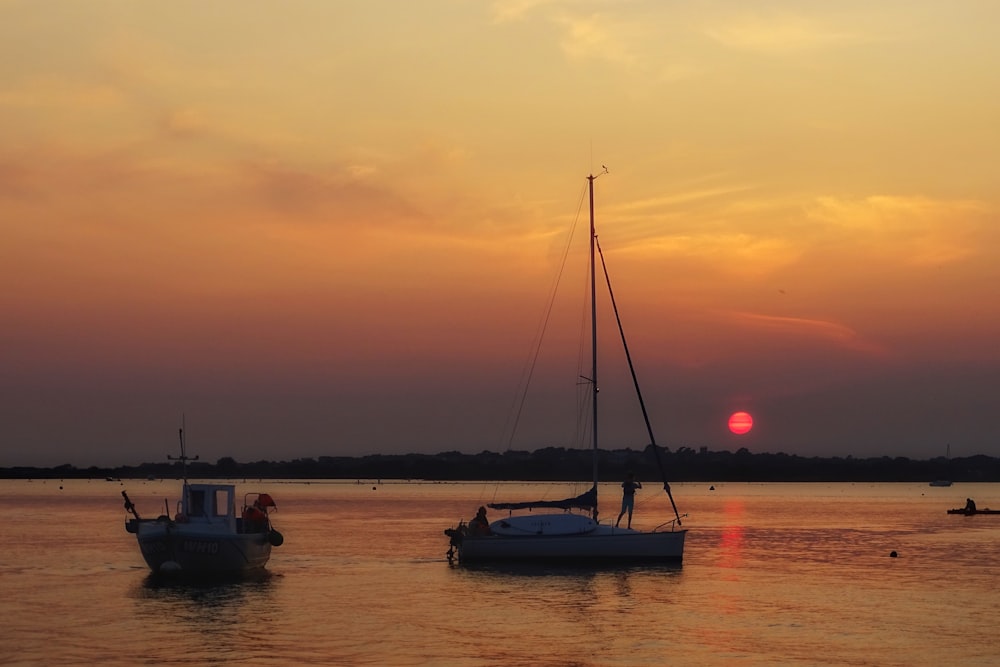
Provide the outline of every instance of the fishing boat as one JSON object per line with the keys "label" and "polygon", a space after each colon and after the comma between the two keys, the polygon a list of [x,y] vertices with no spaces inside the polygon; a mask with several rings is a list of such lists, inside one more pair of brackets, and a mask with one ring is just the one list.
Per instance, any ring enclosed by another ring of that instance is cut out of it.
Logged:
{"label": "fishing boat", "polygon": [[155,518],[142,518],[126,492],[122,491],[125,509],[131,516],[125,523],[126,532],[135,535],[144,560],[155,575],[180,575],[189,577],[245,575],[263,570],[270,557],[272,547],[283,544],[283,537],[271,524],[269,512],[277,508],[273,498],[267,493],[247,493],[242,497],[241,510],[237,515],[236,485],[221,483],[189,483],[187,476],[187,463],[189,459],[186,454],[184,430],[183,425],[180,431],[181,457],[167,457],[182,462],[183,481],[180,497],[172,514],[169,503],[165,500],[165,512]]}
{"label": "fishing boat", "polygon": [[[491,509],[508,511],[508,516],[489,522],[485,518],[485,507],[477,518],[444,531],[450,541],[448,558],[451,562],[457,557],[459,563],[554,563],[558,564],[591,563],[625,564],[638,563],[678,563],[682,561],[686,530],[681,528],[681,518],[666,478],[627,344],[595,229],[594,212],[594,181],[606,171],[588,176],[590,227],[589,251],[591,368],[589,377],[581,378],[589,386],[593,456],[593,476],[591,489],[577,496],[562,500],[489,503]],[[650,532],[599,522],[598,517],[598,334],[596,265],[598,254],[629,368],[654,455],[663,478],[663,486],[673,509],[673,517]]]}

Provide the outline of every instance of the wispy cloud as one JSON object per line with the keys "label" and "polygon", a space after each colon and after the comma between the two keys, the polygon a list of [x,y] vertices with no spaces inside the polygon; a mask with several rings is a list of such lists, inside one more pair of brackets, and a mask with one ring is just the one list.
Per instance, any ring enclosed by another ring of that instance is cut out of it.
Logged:
{"label": "wispy cloud", "polygon": [[944,264],[960,261],[981,251],[982,239],[978,237],[989,216],[989,208],[985,203],[969,200],[936,200],[925,197],[872,196],[864,198],[852,199],[832,197],[820,197],[807,210],[808,217],[842,236],[844,241],[864,249],[869,256],[876,254],[908,264],[919,266]]}
{"label": "wispy cloud", "polygon": [[777,13],[766,15],[749,15],[725,20],[718,25],[706,28],[705,33],[712,39],[730,49],[778,54],[825,48],[862,39],[861,34],[816,19],[798,15]]}
{"label": "wispy cloud", "polygon": [[732,323],[745,328],[760,330],[802,338],[826,341],[838,347],[866,354],[875,357],[885,358],[890,352],[883,346],[865,338],[852,328],[837,322],[818,319],[766,315],[758,313],[731,311],[719,314]]}
{"label": "wispy cloud", "polygon": [[597,59],[631,65],[637,62],[637,57],[633,50],[634,40],[629,39],[629,34],[634,32],[632,24],[618,23],[607,15],[595,14],[582,18],[563,16],[559,22],[565,29],[559,45],[570,59]]}
{"label": "wispy cloud", "polygon": [[632,245],[632,249],[645,255],[656,255],[666,259],[683,260],[713,267],[713,271],[727,275],[750,279],[757,279],[774,274],[778,270],[792,265],[801,258],[801,249],[793,242],[779,237],[759,236],[737,232],[693,235],[664,235]]}
{"label": "wispy cloud", "polygon": [[539,7],[555,5],[565,0],[495,0],[492,4],[492,14],[494,21],[501,23],[505,22],[521,20]]}
{"label": "wispy cloud", "polygon": [[693,189],[662,196],[643,199],[615,205],[608,209],[608,215],[614,215],[639,211],[648,211],[666,208],[697,201],[715,199],[751,190],[754,186],[744,185],[733,185]]}
{"label": "wispy cloud", "polygon": [[62,78],[58,76],[46,75],[31,78],[0,90],[0,107],[27,109],[76,109],[105,110],[121,105],[124,97],[119,89],[106,83],[95,81],[85,81]]}
{"label": "wispy cloud", "polygon": [[559,48],[570,62],[606,62],[641,73],[655,83],[671,83],[688,79],[697,74],[699,67],[692,61],[663,48],[667,33],[678,29],[678,8],[666,3],[622,2],[614,0],[499,0],[492,5],[492,19],[498,24],[533,21],[551,26]]}

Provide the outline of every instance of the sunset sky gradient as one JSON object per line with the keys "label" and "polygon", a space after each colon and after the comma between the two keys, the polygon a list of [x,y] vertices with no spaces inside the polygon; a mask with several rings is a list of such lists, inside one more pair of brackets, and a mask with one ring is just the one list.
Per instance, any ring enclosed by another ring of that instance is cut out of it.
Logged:
{"label": "sunset sky gradient", "polygon": [[[185,414],[191,454],[249,461],[337,455],[573,446],[560,403],[526,420],[513,444],[503,438],[518,384],[588,173],[611,169],[597,181],[598,230],[660,445],[820,455],[936,457],[1000,452],[1000,5],[989,0],[950,2],[664,2],[660,0],[496,0],[225,2],[47,2],[0,0],[0,313],[1,466],[134,464],[176,454],[176,429]],[[633,407],[608,384],[603,447],[643,447],[647,441]],[[555,401],[578,383],[574,373],[548,375],[539,367],[540,394]],[[734,436],[726,422],[736,409],[753,414],[753,431]]]}

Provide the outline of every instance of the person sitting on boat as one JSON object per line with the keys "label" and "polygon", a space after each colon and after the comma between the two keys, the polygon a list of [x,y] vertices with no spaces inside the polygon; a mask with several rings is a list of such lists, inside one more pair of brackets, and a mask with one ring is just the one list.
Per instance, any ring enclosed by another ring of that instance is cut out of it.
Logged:
{"label": "person sitting on boat", "polygon": [[970,513],[971,514],[976,512],[976,504],[971,498],[967,498],[966,504],[964,508],[966,513]]}
{"label": "person sitting on boat", "polygon": [[641,482],[636,481],[633,473],[629,471],[627,479],[621,485],[623,489],[622,506],[621,511],[614,526],[618,527],[621,519],[627,512],[628,516],[627,528],[631,528],[631,522],[633,513],[635,492],[637,489],[642,488]]}
{"label": "person sitting on boat", "polygon": [[486,509],[484,506],[480,506],[475,517],[469,522],[469,530],[472,535],[488,535],[492,534],[486,513]]}
{"label": "person sitting on boat", "polygon": [[266,507],[262,505],[259,498],[253,502],[253,506],[245,507],[243,514],[244,528],[245,532],[253,532],[260,531],[266,524],[267,520]]}

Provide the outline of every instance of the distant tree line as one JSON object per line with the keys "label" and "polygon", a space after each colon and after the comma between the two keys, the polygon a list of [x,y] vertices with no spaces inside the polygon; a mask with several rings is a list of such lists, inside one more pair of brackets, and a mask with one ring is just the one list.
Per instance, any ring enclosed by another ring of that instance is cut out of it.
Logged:
{"label": "distant tree line", "polygon": [[[916,460],[904,457],[809,457],[780,453],[752,453],[743,447],[736,452],[680,447],[675,450],[648,447],[643,450],[623,449],[598,451],[601,479],[618,480],[632,470],[641,481],[654,482],[661,480],[660,466],[669,481],[731,481],[735,482],[796,481],[916,482],[940,479],[962,482],[1000,482],[1000,459],[984,455]],[[190,478],[362,479],[404,479],[438,481],[470,480],[477,481],[583,481],[592,477],[592,451],[552,447],[531,451],[484,452],[467,455],[456,451],[430,454],[373,455],[358,457],[326,456],[280,461],[239,462],[228,456],[213,463],[195,461],[187,463]],[[180,462],[164,462],[131,466],[78,468],[68,464],[50,468],[24,467],[0,468],[0,478],[180,478],[182,473]]]}

